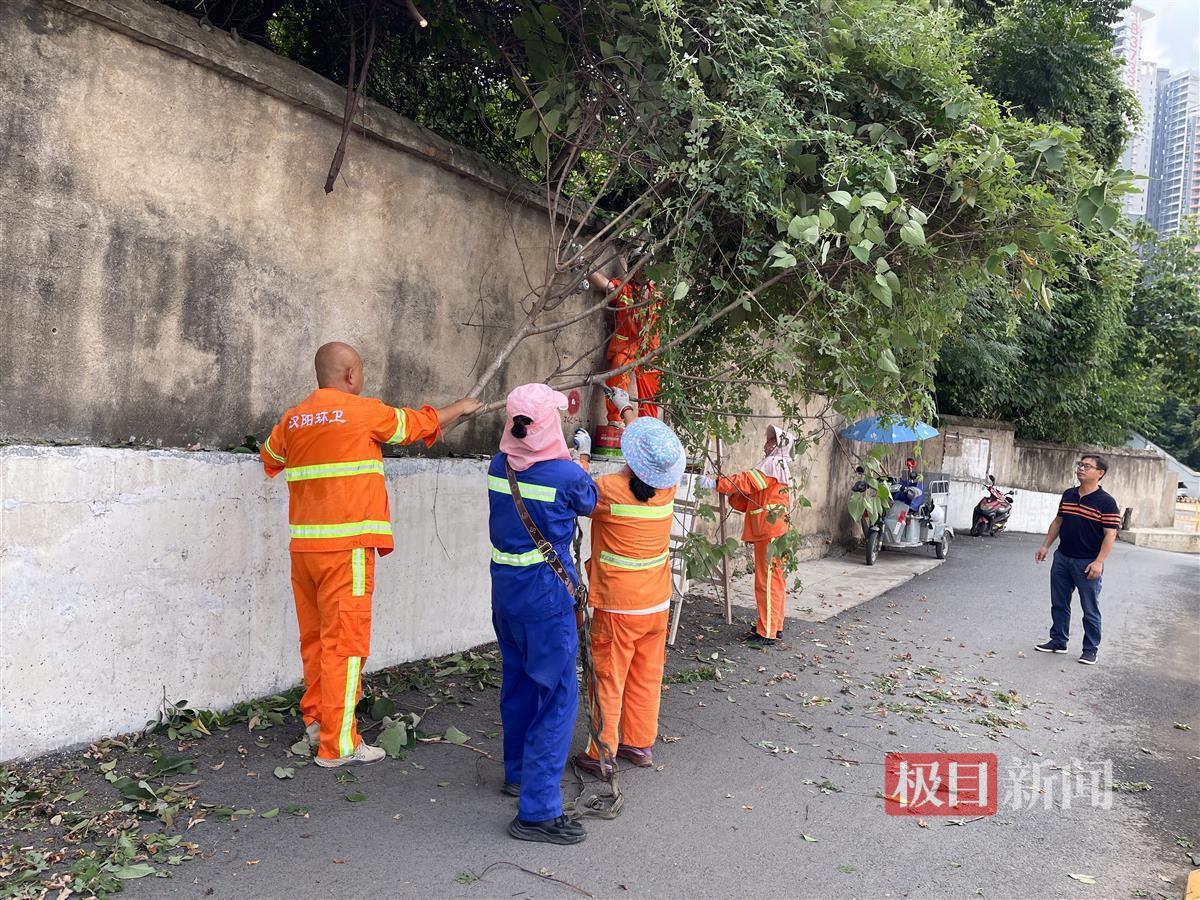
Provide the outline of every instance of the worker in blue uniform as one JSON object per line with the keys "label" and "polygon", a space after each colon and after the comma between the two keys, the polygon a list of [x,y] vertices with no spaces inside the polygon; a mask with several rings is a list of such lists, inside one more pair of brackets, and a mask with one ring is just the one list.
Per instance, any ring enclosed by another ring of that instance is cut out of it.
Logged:
{"label": "worker in blue uniform", "polygon": [[517,513],[506,472],[506,462],[515,471],[525,508],[577,584],[578,578],[570,554],[577,516],[591,514],[599,498],[594,480],[571,458],[564,439],[561,412],[567,408],[567,397],[543,384],[526,384],[511,391],[506,402],[508,416],[498,452],[488,470],[493,622],[502,658],[501,710],[505,770],[504,793],[519,797],[518,813],[508,830],[517,839],[570,845],[586,839],[584,827],[563,815],[561,781],[573,734],[578,702],[576,663],[578,640],[573,597],[539,552]]}

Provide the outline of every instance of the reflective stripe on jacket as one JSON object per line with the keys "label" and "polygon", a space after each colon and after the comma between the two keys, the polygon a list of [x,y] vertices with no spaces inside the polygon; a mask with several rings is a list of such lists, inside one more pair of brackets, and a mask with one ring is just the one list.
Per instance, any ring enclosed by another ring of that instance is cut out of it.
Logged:
{"label": "reflective stripe on jacket", "polygon": [[598,502],[592,515],[591,556],[588,562],[590,606],[610,610],[641,610],[659,606],[671,596],[671,577],[669,561],[669,542],[673,519],[675,488],[658,490],[647,502],[639,501],[629,488],[629,474],[613,474],[597,478]]}
{"label": "reflective stripe on jacket", "polygon": [[374,546],[383,556],[394,547],[381,449],[382,443],[407,444],[422,439],[429,447],[441,436],[436,409],[427,405],[418,410],[388,406],[378,399],[357,396],[332,388],[321,388],[285,413],[261,447],[260,456],[267,474],[273,477],[283,471],[289,490],[290,549],[295,552],[321,552]]}

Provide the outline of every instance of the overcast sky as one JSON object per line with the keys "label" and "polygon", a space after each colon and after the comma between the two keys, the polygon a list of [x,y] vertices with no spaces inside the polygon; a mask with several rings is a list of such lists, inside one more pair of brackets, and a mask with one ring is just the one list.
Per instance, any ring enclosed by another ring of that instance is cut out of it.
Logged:
{"label": "overcast sky", "polygon": [[1135,4],[1151,11],[1155,15],[1145,23],[1144,39],[1141,56],[1143,60],[1154,61],[1176,73],[1183,70],[1200,71],[1200,0],[1135,0]]}

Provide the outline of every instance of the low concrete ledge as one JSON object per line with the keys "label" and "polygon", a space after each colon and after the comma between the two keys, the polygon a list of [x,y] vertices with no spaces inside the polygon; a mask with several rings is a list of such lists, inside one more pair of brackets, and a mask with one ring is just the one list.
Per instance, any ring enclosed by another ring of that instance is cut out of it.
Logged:
{"label": "low concrete ledge", "polygon": [[1200,554],[1200,532],[1163,528],[1135,528],[1119,531],[1119,538],[1123,541],[1139,546],[1181,553]]}

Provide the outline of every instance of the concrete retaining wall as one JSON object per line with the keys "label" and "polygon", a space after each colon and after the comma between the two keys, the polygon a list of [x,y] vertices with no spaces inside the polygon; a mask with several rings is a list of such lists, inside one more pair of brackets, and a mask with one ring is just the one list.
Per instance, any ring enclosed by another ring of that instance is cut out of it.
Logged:
{"label": "concrete retaining wall", "polygon": [[[199,707],[220,708],[292,685],[300,679],[297,630],[289,580],[286,485],[266,479],[256,457],[232,454],[74,448],[6,447],[0,455],[0,760],[26,756],[140,727],[157,711],[163,694]],[[371,668],[451,652],[491,640],[485,460],[405,459],[385,462],[397,549],[378,563]]]}
{"label": "concrete retaining wall", "polygon": [[[355,127],[338,187],[327,196],[322,187],[340,132],[344,89],[280,57],[158,4],[132,0],[3,0],[0,4],[0,306],[0,442],[228,448],[248,434],[264,435],[283,409],[313,389],[312,352],[328,339],[356,344],[366,361],[367,391],[397,404],[450,401],[462,396],[509,335],[527,295],[544,280],[548,222],[529,184],[372,102],[365,111],[365,134]],[[560,353],[571,359],[602,342],[604,323],[599,315],[521,346],[488,392],[487,400],[553,369]],[[450,447],[460,451],[488,451],[498,426],[494,417],[454,431]],[[562,305],[563,318],[585,307],[578,294]]]}

